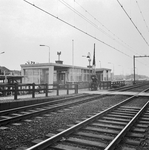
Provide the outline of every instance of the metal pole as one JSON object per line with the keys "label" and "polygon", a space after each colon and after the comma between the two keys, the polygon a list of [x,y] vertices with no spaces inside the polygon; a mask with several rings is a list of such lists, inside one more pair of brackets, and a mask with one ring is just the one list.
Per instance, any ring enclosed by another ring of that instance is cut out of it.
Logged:
{"label": "metal pole", "polygon": [[133,59],[134,71],[134,83],[132,84],[135,84],[135,56],[134,54]]}
{"label": "metal pole", "polygon": [[0,54],[6,53],[4,51],[2,52],[0,52]]}
{"label": "metal pole", "polygon": [[41,45],[39,46],[44,46],[49,48],[49,60],[48,60],[50,64],[50,47],[47,45]]}
{"label": "metal pole", "polygon": [[145,57],[149,57],[149,56],[146,55],[142,56],[135,56],[134,54],[133,59],[134,71],[134,85],[136,83],[135,78],[135,67],[136,69],[135,64],[135,58]]}
{"label": "metal pole", "polygon": [[49,49],[49,64],[50,62],[50,47],[48,45]]}
{"label": "metal pole", "polygon": [[101,67],[101,61],[99,61],[100,63],[100,69]]}
{"label": "metal pole", "polygon": [[73,68],[72,77],[72,83],[74,83],[74,40],[72,40],[72,64]]}

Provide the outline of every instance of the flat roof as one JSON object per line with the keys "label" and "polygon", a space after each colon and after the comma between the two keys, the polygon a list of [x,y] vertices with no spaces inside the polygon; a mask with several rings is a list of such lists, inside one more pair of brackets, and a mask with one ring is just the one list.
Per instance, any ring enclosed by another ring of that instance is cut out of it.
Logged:
{"label": "flat roof", "polygon": [[[72,67],[80,69],[85,69],[89,70],[93,68],[91,68],[78,66],[68,65],[64,64],[52,63],[38,63],[34,64],[21,64],[20,66],[23,68],[46,68],[50,66],[54,66],[54,69],[57,70],[63,69],[74,68]],[[109,71],[112,69],[104,68],[96,68],[96,72],[97,71],[109,70]]]}

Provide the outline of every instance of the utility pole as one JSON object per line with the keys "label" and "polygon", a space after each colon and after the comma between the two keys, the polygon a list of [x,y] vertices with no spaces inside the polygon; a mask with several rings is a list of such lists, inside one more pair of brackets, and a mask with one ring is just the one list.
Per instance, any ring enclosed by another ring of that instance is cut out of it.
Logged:
{"label": "utility pole", "polygon": [[134,80],[133,84],[135,84],[135,55],[133,56],[133,60],[134,72]]}
{"label": "utility pole", "polygon": [[149,57],[149,56],[146,55],[142,56],[135,56],[134,54],[133,58],[133,62],[134,74],[134,80],[133,84],[135,84],[136,80],[135,82],[135,67],[136,69],[135,64],[135,58],[145,57]]}
{"label": "utility pole", "polygon": [[74,80],[75,82],[74,77],[74,40],[72,40],[72,64],[73,68],[72,77],[72,82],[74,85]]}

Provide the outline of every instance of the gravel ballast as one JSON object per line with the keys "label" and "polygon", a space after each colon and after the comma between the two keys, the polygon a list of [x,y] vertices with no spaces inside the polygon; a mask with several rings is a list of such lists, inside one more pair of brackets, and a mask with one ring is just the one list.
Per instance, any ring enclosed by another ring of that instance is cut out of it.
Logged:
{"label": "gravel ballast", "polygon": [[32,141],[36,139],[45,139],[45,135],[49,133],[57,133],[58,128],[59,129],[65,129],[69,127],[66,125],[73,124],[77,121],[82,120],[80,119],[85,118],[90,114],[91,114],[102,111],[111,106],[115,104],[120,102],[125,99],[129,97],[127,96],[123,96],[117,95],[119,96],[107,96],[94,101],[83,104],[78,105],[62,111],[53,113],[46,114],[42,116],[38,117],[32,118],[29,120],[20,122],[20,124],[13,125],[9,125],[7,129],[0,128],[0,150],[15,150],[19,147],[28,147],[32,146],[31,140]]}

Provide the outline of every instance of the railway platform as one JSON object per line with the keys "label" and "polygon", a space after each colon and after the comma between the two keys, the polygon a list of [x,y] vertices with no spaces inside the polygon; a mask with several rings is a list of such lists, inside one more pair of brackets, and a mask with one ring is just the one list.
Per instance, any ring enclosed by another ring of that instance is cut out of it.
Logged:
{"label": "railway platform", "polygon": [[[124,91],[123,92],[117,91],[99,90],[95,91],[91,91],[88,89],[79,89],[78,92],[78,94],[100,94],[115,95],[128,95],[132,96],[130,95],[143,96],[149,96],[149,93],[141,92],[142,93],[138,92],[134,92]],[[14,100],[14,95],[7,96],[3,97],[0,97],[0,103],[11,101],[25,100],[29,99],[33,99],[32,96],[31,94],[26,94],[28,95],[19,95],[17,100]],[[74,90],[69,90],[69,95],[66,94],[68,93],[64,90],[60,90],[59,95],[60,96],[72,96],[74,93],[75,95]],[[41,93],[39,94],[40,93],[36,94],[35,98],[34,99],[39,98],[43,98],[45,97],[45,93]],[[48,97],[53,97],[57,96],[56,93],[56,91],[52,91],[48,93]]]}
{"label": "railway platform", "polygon": [[85,90],[81,90],[83,91],[79,91],[83,93],[94,94],[103,94],[116,95],[132,95],[145,96],[149,96],[149,93],[143,92],[136,92],[122,91],[123,92],[119,91],[115,91],[101,90],[93,91]]}

